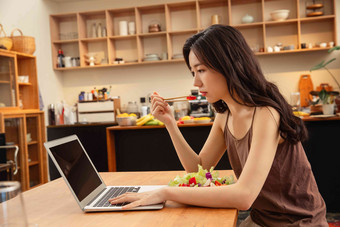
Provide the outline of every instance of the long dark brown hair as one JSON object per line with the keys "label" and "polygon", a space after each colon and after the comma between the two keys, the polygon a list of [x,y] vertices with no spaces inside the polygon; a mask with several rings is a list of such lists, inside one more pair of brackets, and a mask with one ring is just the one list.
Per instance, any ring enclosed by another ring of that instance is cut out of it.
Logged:
{"label": "long dark brown hair", "polygon": [[[281,137],[293,144],[307,139],[307,131],[302,120],[294,115],[292,109],[280,92],[276,85],[266,80],[263,74],[259,64],[253,52],[249,47],[241,33],[236,29],[230,26],[217,25],[213,25],[205,30],[190,37],[183,46],[183,54],[187,65],[190,70],[189,57],[190,52],[192,50],[201,63],[223,75],[225,78],[228,86],[228,90],[232,98],[238,103],[253,107],[259,107],[270,106],[277,110],[280,115],[280,121],[279,128]],[[227,105],[224,101],[220,100],[212,104],[217,113],[222,113],[229,110]],[[240,103],[235,97],[236,94],[244,103]]]}

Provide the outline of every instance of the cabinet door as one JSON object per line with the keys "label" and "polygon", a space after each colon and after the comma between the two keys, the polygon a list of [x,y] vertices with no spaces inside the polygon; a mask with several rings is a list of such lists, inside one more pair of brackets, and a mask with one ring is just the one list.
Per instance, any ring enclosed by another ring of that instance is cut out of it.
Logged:
{"label": "cabinet door", "polygon": [[12,107],[16,107],[17,105],[17,91],[15,65],[15,59],[14,55],[5,55],[1,54],[0,57],[0,110],[3,108]]}
{"label": "cabinet door", "polygon": [[[6,144],[9,145],[16,145],[19,147],[19,151],[17,159],[18,166],[18,170],[17,174],[13,176],[13,180],[21,182],[21,186],[23,191],[27,189],[27,183],[26,178],[27,180],[26,172],[27,174],[26,167],[27,169],[25,162],[26,159],[24,141],[24,133],[23,135],[24,127],[24,120],[23,116],[19,116],[4,117],[4,124],[6,140]],[[14,162],[14,154],[15,150],[13,149],[7,149],[7,160],[13,160]]]}
{"label": "cabinet door", "polygon": [[26,136],[27,152],[28,174],[28,180],[29,188],[39,185],[43,182],[43,174],[44,170],[42,152],[42,147],[41,122],[39,114],[27,114],[26,117]]}

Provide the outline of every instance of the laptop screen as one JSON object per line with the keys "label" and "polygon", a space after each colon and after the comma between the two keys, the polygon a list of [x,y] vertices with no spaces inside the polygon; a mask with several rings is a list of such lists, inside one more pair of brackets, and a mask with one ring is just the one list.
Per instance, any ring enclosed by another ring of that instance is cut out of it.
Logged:
{"label": "laptop screen", "polygon": [[66,178],[73,190],[79,201],[81,201],[100,185],[102,183],[100,178],[98,176],[96,171],[90,162],[81,145],[77,139],[75,140],[55,146],[49,148],[58,164],[60,168],[63,172]]}

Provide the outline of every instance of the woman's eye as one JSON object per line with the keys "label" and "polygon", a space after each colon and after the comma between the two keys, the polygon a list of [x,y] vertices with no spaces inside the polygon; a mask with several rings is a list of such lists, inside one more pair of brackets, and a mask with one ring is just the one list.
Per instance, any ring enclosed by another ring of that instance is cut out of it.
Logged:
{"label": "woman's eye", "polygon": [[205,70],[202,69],[198,70],[198,73],[203,73],[204,71]]}

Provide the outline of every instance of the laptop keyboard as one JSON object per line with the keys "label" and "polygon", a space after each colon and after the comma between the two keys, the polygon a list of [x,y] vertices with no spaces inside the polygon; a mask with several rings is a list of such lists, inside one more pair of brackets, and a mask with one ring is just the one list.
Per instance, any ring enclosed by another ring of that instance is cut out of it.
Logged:
{"label": "laptop keyboard", "polygon": [[111,198],[113,198],[118,196],[127,192],[138,192],[140,188],[141,187],[111,187],[107,192],[94,206],[95,207],[119,207],[125,205],[129,203],[111,204],[107,201]]}

